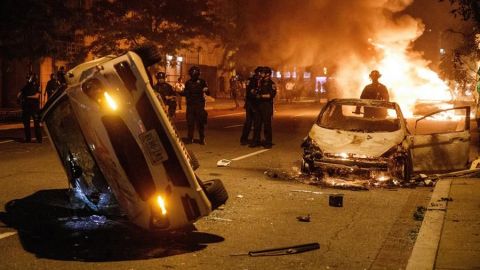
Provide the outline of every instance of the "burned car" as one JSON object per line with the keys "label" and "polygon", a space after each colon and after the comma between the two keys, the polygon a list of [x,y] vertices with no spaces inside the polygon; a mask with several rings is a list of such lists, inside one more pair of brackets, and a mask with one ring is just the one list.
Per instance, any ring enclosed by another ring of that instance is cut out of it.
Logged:
{"label": "burned car", "polygon": [[68,87],[62,91],[58,91],[47,103],[42,113],[42,119],[49,137],[67,174],[75,198],[92,210],[98,211],[115,204],[131,222],[146,230],[174,230],[188,227],[202,216],[206,216],[214,209],[226,202],[228,195],[221,181],[217,180],[201,182],[194,171],[195,159],[185,148],[164,109],[164,104],[154,93],[146,67],[158,61],[158,55],[153,48],[141,48],[135,51],[130,51],[120,56],[107,56],[80,65],[67,72]]}
{"label": "burned car", "polygon": [[328,102],[322,109],[305,140],[302,145],[304,152],[302,162],[301,172],[334,175],[360,177],[366,179],[375,179],[381,181],[387,179],[409,180],[414,172],[438,172],[464,169],[468,164],[469,159],[470,127],[470,110],[469,106],[443,110],[432,113],[416,120],[412,134],[407,127],[407,121],[404,117],[398,104],[384,101],[359,99],[335,99]]}

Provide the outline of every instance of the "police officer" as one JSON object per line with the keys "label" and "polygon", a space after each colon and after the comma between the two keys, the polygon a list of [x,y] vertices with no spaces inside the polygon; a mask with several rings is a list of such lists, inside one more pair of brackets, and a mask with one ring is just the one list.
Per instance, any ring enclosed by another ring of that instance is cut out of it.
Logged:
{"label": "police officer", "polygon": [[198,130],[200,139],[200,144],[205,146],[205,138],[204,127],[207,121],[207,113],[205,110],[205,95],[210,95],[207,84],[204,80],[200,78],[200,69],[196,66],[192,66],[189,70],[190,79],[185,83],[185,88],[183,94],[186,98],[186,115],[187,119],[188,135],[186,143],[192,143],[194,136],[195,125],[197,125]]}
{"label": "police officer", "polygon": [[258,104],[256,96],[258,91],[262,75],[264,74],[263,68],[259,66],[254,70],[254,74],[248,79],[247,84],[245,90],[245,102],[244,106],[245,110],[245,121],[243,127],[242,134],[240,140],[241,145],[248,145],[248,139],[250,132],[254,126],[255,114],[258,110]]}
{"label": "police officer", "polygon": [[[389,94],[386,86],[380,83],[378,79],[382,76],[378,70],[373,70],[369,75],[372,81],[372,83],[368,85],[364,88],[360,97],[362,99],[369,99],[378,100],[389,101]],[[386,109],[382,108],[364,106],[364,118],[374,118],[381,119],[386,117],[387,113]],[[361,108],[357,107],[356,113],[359,113],[360,109]]]}
{"label": "police officer", "polygon": [[162,99],[164,103],[167,107],[167,112],[169,117],[173,118],[175,117],[176,105],[176,93],[172,86],[168,83],[166,81],[166,74],[163,72],[158,72],[156,75],[157,83],[154,87],[154,89],[157,93]]}
{"label": "police officer", "polygon": [[59,90],[62,91],[66,89],[67,88],[66,73],[65,68],[63,65],[57,72],[57,80],[59,81],[60,85],[60,86]]}
{"label": "police officer", "polygon": [[53,72],[50,76],[50,80],[47,83],[45,90],[45,95],[46,95],[49,100],[50,98],[56,90],[60,87],[60,83],[57,79],[56,75]]}
{"label": "police officer", "polygon": [[35,134],[37,143],[42,143],[42,135],[40,127],[40,121],[39,117],[40,103],[39,101],[41,93],[37,75],[33,73],[29,73],[26,78],[27,80],[26,84],[20,91],[17,96],[22,108],[22,120],[24,127],[25,138],[25,142],[31,142],[30,118],[33,118],[34,122]]}
{"label": "police officer", "polygon": [[256,116],[254,132],[254,138],[253,142],[249,147],[256,147],[261,145],[261,139],[260,141],[262,127],[263,127],[265,140],[263,146],[268,149],[272,147],[272,127],[273,105],[273,101],[276,95],[276,85],[271,79],[272,72],[271,68],[263,67],[264,75],[260,82],[256,97],[258,112]]}

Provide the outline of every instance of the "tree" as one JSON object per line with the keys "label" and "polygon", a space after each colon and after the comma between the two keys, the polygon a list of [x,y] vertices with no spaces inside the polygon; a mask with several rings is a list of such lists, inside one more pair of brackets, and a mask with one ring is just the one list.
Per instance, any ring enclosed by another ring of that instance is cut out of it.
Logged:
{"label": "tree", "polygon": [[[476,0],[449,0],[449,1],[452,6],[452,8],[451,13],[455,16],[460,16],[463,20],[467,21],[471,20],[475,22],[478,29],[479,27],[480,29],[480,1]],[[445,0],[440,0],[441,3]]]}
{"label": "tree", "polygon": [[224,26],[223,22],[215,11],[216,1],[184,0],[145,0],[141,1],[119,0],[107,1],[97,1],[89,12],[87,17],[86,34],[93,37],[93,41],[89,47],[93,53],[102,55],[121,52],[146,42],[157,44],[160,50],[165,53],[174,53],[179,50],[190,47],[194,38],[202,36],[212,39],[218,38],[221,34]]}
{"label": "tree", "polygon": [[75,32],[78,22],[78,12],[76,7],[67,5],[65,1],[59,0],[47,0],[43,1],[29,0],[2,0],[0,3],[0,56],[4,59],[20,59],[25,58],[29,60],[30,64],[45,56],[51,56],[64,59],[69,57],[66,47],[75,40]]}
{"label": "tree", "polygon": [[440,68],[444,77],[459,82],[464,90],[466,85],[475,81],[476,79],[478,67],[477,63],[480,58],[480,2],[477,0],[449,0],[452,7],[451,13],[455,16],[459,16],[464,21],[473,23],[473,28],[471,24],[460,31],[450,29],[444,32],[449,33],[463,35],[463,42],[454,49],[452,53],[446,54],[441,61]]}

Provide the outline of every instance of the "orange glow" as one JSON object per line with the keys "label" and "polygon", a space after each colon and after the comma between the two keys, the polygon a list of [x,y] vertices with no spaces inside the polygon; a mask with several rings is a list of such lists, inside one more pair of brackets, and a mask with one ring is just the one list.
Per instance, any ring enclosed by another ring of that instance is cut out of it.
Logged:
{"label": "orange glow", "polygon": [[159,207],[161,210],[162,215],[166,215],[167,213],[165,201],[162,196],[158,195],[157,198],[157,203]]}
{"label": "orange glow", "polygon": [[[449,88],[446,83],[439,78],[438,74],[427,67],[427,62],[408,53],[403,46],[394,44],[387,46],[382,44],[378,44],[371,41],[371,43],[382,57],[375,68],[381,71],[382,76],[380,81],[386,85],[390,92],[391,100],[397,102],[400,106],[405,117],[413,117],[413,106],[417,100],[451,101],[452,97]],[[369,83],[368,72],[364,76],[364,84]]]}

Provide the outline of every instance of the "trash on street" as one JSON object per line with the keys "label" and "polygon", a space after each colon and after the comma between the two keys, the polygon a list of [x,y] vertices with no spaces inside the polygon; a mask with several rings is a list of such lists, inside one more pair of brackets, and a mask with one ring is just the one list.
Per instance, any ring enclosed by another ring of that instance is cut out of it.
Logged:
{"label": "trash on street", "polygon": [[318,243],[308,243],[310,244],[305,244],[293,246],[276,248],[260,250],[252,251],[246,252],[248,253],[231,254],[231,256],[248,256],[252,257],[267,256],[273,256],[288,255],[301,253],[318,249],[320,248],[320,244]]}

